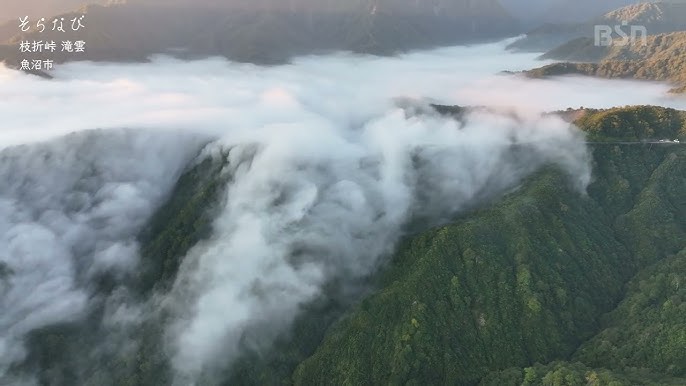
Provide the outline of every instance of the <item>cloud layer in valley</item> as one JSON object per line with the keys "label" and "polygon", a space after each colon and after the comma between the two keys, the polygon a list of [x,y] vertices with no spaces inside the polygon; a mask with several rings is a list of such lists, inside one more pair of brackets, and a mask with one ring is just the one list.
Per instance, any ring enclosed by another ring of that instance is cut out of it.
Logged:
{"label": "cloud layer in valley", "polygon": [[498,75],[503,70],[518,71],[546,64],[536,60],[536,54],[506,52],[503,42],[469,47],[455,47],[412,53],[396,57],[375,57],[344,54],[296,59],[293,65],[269,67],[231,63],[221,59],[186,62],[160,57],[147,64],[107,64],[75,63],[59,66],[52,73],[57,79],[51,82],[0,67],[0,114],[3,118],[0,134],[0,147],[52,137],[70,132],[101,128],[131,127],[165,129],[209,130],[220,136],[282,119],[302,119],[301,112],[306,112],[305,117],[318,117],[336,121],[339,125],[356,124],[392,107],[394,98],[432,98],[443,103],[516,107],[532,111],[546,111],[580,106],[601,107],[634,104],[657,104],[684,107],[686,102],[667,98],[668,85],[648,82],[617,81],[572,77],[550,80],[533,80],[518,76]]}
{"label": "cloud layer in valley", "polygon": [[[214,223],[214,235],[188,252],[172,290],[149,299],[148,313],[163,309],[173,317],[164,330],[177,384],[190,384],[200,376],[210,376],[237,357],[244,347],[263,349],[291,323],[303,304],[316,297],[331,279],[353,280],[369,275],[392,249],[408,223],[419,217],[434,222],[448,219],[456,212],[515,187],[520,180],[544,164],[556,164],[569,173],[571,182],[582,190],[591,178],[583,134],[559,118],[539,113],[569,107],[605,107],[630,104],[684,105],[684,101],[666,97],[668,85],[578,78],[535,80],[497,73],[503,70],[523,70],[539,65],[532,54],[507,54],[504,42],[478,46],[448,48],[388,58],[342,55],[300,58],[290,65],[269,67],[230,63],[219,59],[185,62],[159,57],[147,64],[106,64],[74,63],[58,67],[51,82],[0,68],[0,178],[0,304],[5,311],[0,318],[0,374],[26,354],[20,340],[30,330],[79,317],[92,303],[107,301],[93,297],[93,279],[100,272],[125,273],[135,269],[138,259],[135,234],[170,190],[178,174],[208,140],[203,154],[226,157],[225,173],[232,176]],[[480,110],[470,113],[462,123],[430,112],[429,103],[497,106],[503,111]],[[122,315],[112,312],[109,321]]]}

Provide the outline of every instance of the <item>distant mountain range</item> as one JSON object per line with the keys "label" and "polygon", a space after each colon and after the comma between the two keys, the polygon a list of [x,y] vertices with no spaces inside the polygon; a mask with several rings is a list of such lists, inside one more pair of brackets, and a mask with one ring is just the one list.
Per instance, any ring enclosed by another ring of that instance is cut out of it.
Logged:
{"label": "distant mountain range", "polygon": [[577,55],[592,53],[602,58],[599,62],[579,63],[572,63],[568,62],[551,64],[528,72],[529,76],[540,77],[573,74],[578,74],[614,78],[628,78],[648,80],[668,81],[675,85],[673,92],[681,93],[686,92],[686,31],[663,34],[648,37],[646,45],[638,44],[623,46],[616,45],[611,47],[600,49],[594,46],[593,41],[589,39],[580,39],[565,46]]}
{"label": "distant mountain range", "polygon": [[[387,55],[408,50],[483,41],[521,33],[521,24],[513,14],[521,19],[523,10],[528,9],[536,20],[563,20],[552,15],[570,7],[571,1],[559,0],[544,5],[542,0],[493,0],[483,1],[463,0],[422,2],[415,0],[359,0],[355,1],[313,0],[239,0],[228,2],[217,0],[127,0],[105,5],[89,5],[77,11],[60,15],[66,19],[86,14],[86,28],[78,32],[52,33],[31,32],[20,34],[15,20],[0,25],[0,60],[15,68],[24,59],[51,59],[58,63],[75,60],[114,61],[146,61],[153,54],[166,54],[184,58],[222,56],[235,61],[262,64],[284,63],[294,56],[341,51]],[[680,41],[679,35],[650,40],[652,49],[636,50],[597,46],[593,41],[594,27],[599,24],[616,26],[625,21],[629,24],[645,26],[651,36],[678,31],[686,31],[686,3],[674,0],[629,5],[606,13],[582,23],[545,23],[509,47],[514,50],[547,51],[543,58],[576,62],[604,63],[597,66],[554,65],[533,73],[538,75],[568,71],[592,74],[673,81],[680,88],[685,77],[673,63],[678,52],[666,46],[667,42]],[[51,40],[82,40],[86,42],[85,53],[20,53],[20,41]],[[626,4],[629,0],[595,2],[583,1],[579,15],[606,11],[608,7]],[[618,52],[632,53],[633,65],[617,70]],[[647,58],[659,52],[672,57]],[[661,65],[670,65],[669,70],[657,70]],[[646,64],[652,71],[640,71]]]}
{"label": "distant mountain range", "polygon": [[[162,53],[186,57],[223,56],[237,61],[267,64],[286,62],[291,56],[339,50],[377,54],[389,54],[404,50],[471,42],[513,35],[519,31],[519,24],[496,0],[478,1],[469,0],[420,2],[413,0],[365,0],[350,2],[302,0],[280,1],[273,0],[221,2],[215,0],[189,1],[132,0],[126,3],[103,6],[90,5],[85,9],[87,28],[77,34],[58,34],[55,39],[80,39],[87,42],[86,52],[78,56],[56,53],[50,55],[57,63],[72,60],[141,61],[153,54]],[[6,31],[17,31],[17,23],[13,21],[0,28],[0,38],[6,42],[0,49],[0,59],[14,66],[20,61],[18,41],[52,39],[53,35],[32,33],[17,35]],[[68,19],[82,12],[63,15]]]}
{"label": "distant mountain range", "polygon": [[618,24],[625,22],[629,25],[640,25],[645,26],[651,35],[682,30],[686,30],[686,1],[666,1],[636,4],[618,9],[608,13],[601,19],[609,24],[613,23]]}
{"label": "distant mountain range", "polygon": [[[657,2],[645,2],[632,4],[606,13],[601,16],[590,18],[581,23],[550,23],[529,32],[526,38],[512,44],[510,48],[516,50],[539,52],[553,49],[572,40],[580,38],[593,38],[596,25],[621,26],[624,21],[629,25],[644,26],[650,35],[686,30],[686,2],[672,1],[659,1]],[[558,56],[548,58],[568,60],[566,50],[561,50]],[[624,28],[628,31],[628,26]]]}
{"label": "distant mountain range", "polygon": [[[635,4],[612,11],[588,23],[539,30],[517,43],[517,49],[528,45],[547,44],[566,39],[570,39],[541,56],[542,59],[566,61],[545,66],[526,72],[531,77],[542,77],[575,74],[612,78],[628,78],[671,82],[675,87],[671,92],[680,93],[686,92],[686,2],[660,2]],[[640,36],[629,44],[625,44],[622,38],[615,32],[612,38],[620,38],[609,45],[598,45],[592,32],[595,25],[621,26],[625,22],[624,31],[629,34],[629,26],[644,26],[648,34],[645,40]]]}
{"label": "distant mountain range", "polygon": [[556,2],[545,14],[542,19],[548,22],[583,22],[621,7],[629,6],[646,0],[604,0],[600,1],[596,0],[564,0]]}
{"label": "distant mountain range", "polygon": [[618,8],[639,2],[638,0],[604,0],[600,1],[596,0],[501,0],[501,2],[506,9],[521,20],[530,24],[573,22],[584,22],[597,16]]}

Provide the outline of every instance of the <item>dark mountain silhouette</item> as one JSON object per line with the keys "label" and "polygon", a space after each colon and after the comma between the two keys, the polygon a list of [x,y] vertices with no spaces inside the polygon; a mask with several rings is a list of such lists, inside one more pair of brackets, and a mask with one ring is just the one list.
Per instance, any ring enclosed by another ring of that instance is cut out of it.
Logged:
{"label": "dark mountain silhouette", "polygon": [[[87,28],[77,33],[56,34],[54,40],[79,39],[87,42],[87,51],[79,56],[52,52],[51,56],[57,62],[72,60],[118,61],[141,61],[153,54],[163,53],[186,57],[223,56],[237,61],[267,64],[286,62],[291,56],[339,50],[376,54],[389,54],[406,50],[469,42],[512,35],[518,31],[518,24],[495,0],[483,1],[438,1],[432,2],[373,0],[346,2],[299,0],[281,2],[261,0],[256,2],[238,1],[227,3],[205,0],[200,3],[184,1],[133,0],[125,4],[114,4],[107,6],[89,6],[82,11],[63,15],[68,19],[82,13],[86,14]],[[17,45],[19,41],[54,39],[50,34],[35,33],[9,37],[5,34],[6,45],[0,48],[0,58],[12,65],[21,60]],[[16,22],[9,27],[16,28]]]}

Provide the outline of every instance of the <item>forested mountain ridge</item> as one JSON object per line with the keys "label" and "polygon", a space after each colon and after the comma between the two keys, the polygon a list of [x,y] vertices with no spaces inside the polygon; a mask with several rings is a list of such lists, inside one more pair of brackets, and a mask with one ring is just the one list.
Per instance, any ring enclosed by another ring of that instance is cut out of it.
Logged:
{"label": "forested mountain ridge", "polygon": [[587,134],[589,141],[635,141],[669,139],[686,139],[686,112],[667,108],[647,106],[639,106],[630,108],[615,108],[602,110],[592,109],[582,109],[580,115],[575,119],[575,123],[584,129]]}
{"label": "forested mountain ridge", "polygon": [[[543,169],[498,203],[466,213],[448,224],[407,236],[392,259],[371,283],[373,291],[354,307],[337,294],[335,282],[325,296],[306,306],[288,335],[283,336],[269,352],[248,352],[225,373],[226,384],[416,384],[503,385],[510,384],[583,385],[686,384],[680,347],[686,310],[681,302],[683,261],[686,244],[686,148],[680,145],[618,144],[627,139],[649,139],[657,135],[673,138],[686,136],[686,119],[682,111],[644,106],[580,112],[576,123],[587,132],[592,145],[594,180],[585,194],[575,189],[565,175],[553,167]],[[28,361],[16,371],[25,369],[57,385],[164,385],[172,381],[161,340],[164,314],[135,333],[142,344],[130,355],[120,356],[101,353],[81,361],[69,360],[88,351],[97,335],[88,324],[48,328],[32,333]],[[143,259],[141,274],[133,280],[141,297],[152,291],[167,291],[166,286],[175,276],[180,259],[192,245],[210,233],[212,211],[227,175],[220,175],[221,156],[191,166],[141,236]],[[645,354],[665,349],[654,361],[644,355],[631,355],[639,345]],[[650,336],[649,345],[641,337]],[[627,339],[625,329],[634,336]]]}

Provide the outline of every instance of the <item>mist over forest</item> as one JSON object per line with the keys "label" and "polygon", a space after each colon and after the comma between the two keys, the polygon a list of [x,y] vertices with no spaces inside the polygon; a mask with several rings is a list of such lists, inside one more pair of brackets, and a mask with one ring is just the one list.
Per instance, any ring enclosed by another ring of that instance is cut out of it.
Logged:
{"label": "mist over forest", "polygon": [[[227,1],[133,0],[102,3],[5,0],[0,10],[0,115],[0,385],[244,385],[403,384],[612,386],[686,384],[686,208],[686,6],[677,2],[494,0]],[[618,24],[625,19],[647,26],[645,40],[623,45],[616,33],[607,47],[598,45],[591,32],[598,23]],[[86,52],[21,52],[21,43],[40,40],[84,40]],[[83,30],[37,31],[35,20],[85,17]],[[23,69],[25,58],[53,64],[55,68]],[[22,33],[16,19],[27,15],[35,23]]]}

